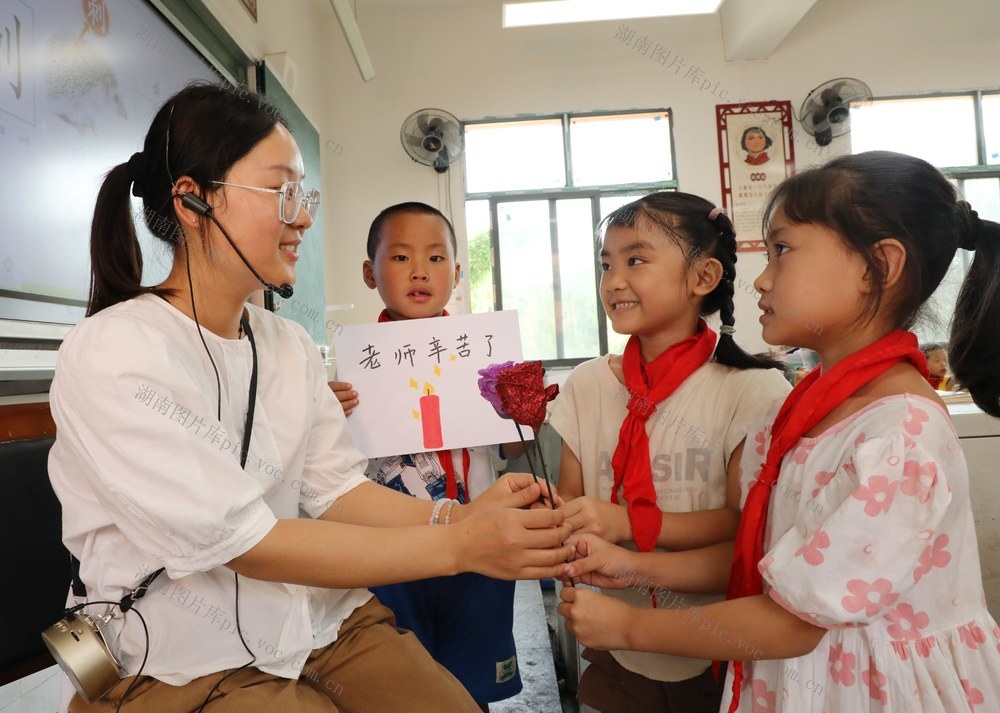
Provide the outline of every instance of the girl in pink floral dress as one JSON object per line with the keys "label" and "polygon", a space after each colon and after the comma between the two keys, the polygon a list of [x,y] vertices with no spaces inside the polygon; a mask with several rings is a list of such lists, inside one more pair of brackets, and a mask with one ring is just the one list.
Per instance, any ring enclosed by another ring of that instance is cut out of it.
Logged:
{"label": "girl in pink floral dress", "polygon": [[730,660],[722,711],[747,713],[1000,712],[1000,630],[986,609],[964,455],[944,404],[925,380],[926,364],[909,327],[940,282],[958,248],[977,251],[956,307],[951,336],[953,372],[985,412],[1000,418],[1000,345],[995,326],[1000,320],[1000,225],[980,218],[936,169],[918,159],[885,151],[840,158],[786,180],[769,199],[765,237],[770,264],[757,280],[765,341],[815,349],[822,363],[750,432],[741,464],[742,520],[736,542],[686,552],[634,553],[586,535],[574,539],[578,558],[565,573],[603,587],[655,586],[682,592],[728,591],[730,601],[686,609],[637,610],[588,590],[565,588],[559,609],[578,638],[589,647],[631,649]]}

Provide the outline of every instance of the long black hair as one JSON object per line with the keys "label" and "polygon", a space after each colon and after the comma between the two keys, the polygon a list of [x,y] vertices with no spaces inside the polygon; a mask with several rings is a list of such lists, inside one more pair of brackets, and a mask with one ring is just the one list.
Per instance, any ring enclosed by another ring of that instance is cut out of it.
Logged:
{"label": "long black hair", "polygon": [[[721,263],[723,270],[722,278],[714,290],[703,298],[700,310],[702,317],[719,313],[722,326],[735,327],[734,286],[737,259],[735,230],[729,218],[709,201],[696,195],[680,192],[664,191],[651,194],[619,208],[607,216],[602,223],[608,228],[619,227],[634,229],[639,225],[650,224],[679,245],[691,265],[700,256],[713,257]],[[714,359],[719,363],[741,369],[784,369],[785,365],[768,357],[748,354],[735,341],[728,329],[720,332]]]}
{"label": "long black hair", "polygon": [[232,166],[247,154],[279,124],[288,125],[275,107],[244,87],[218,84],[192,83],[169,99],[157,112],[146,135],[142,151],[108,171],[98,194],[91,231],[91,280],[87,317],[105,308],[144,293],[167,294],[170,290],[142,286],[142,255],[135,228],[129,191],[143,199],[143,219],[153,235],[175,250],[185,237],[173,208],[173,181],[180,176],[189,176],[199,185],[201,198],[213,192],[210,182],[223,180]]}
{"label": "long black hair", "polygon": [[991,416],[1000,417],[1000,338],[997,331],[1000,320],[1000,224],[980,218],[939,170],[921,159],[892,152],[875,151],[837,158],[818,168],[809,169],[785,180],[772,194],[765,210],[765,229],[779,207],[791,223],[809,223],[826,227],[839,235],[847,248],[856,252],[865,260],[873,287],[862,318],[873,319],[883,306],[885,267],[877,254],[877,242],[893,237],[906,247],[906,258],[900,292],[892,305],[891,326],[908,329],[921,317],[924,304],[941,282],[958,249],[975,250],[975,258],[961,288],[951,326],[949,361],[957,382],[968,388],[976,404]]}

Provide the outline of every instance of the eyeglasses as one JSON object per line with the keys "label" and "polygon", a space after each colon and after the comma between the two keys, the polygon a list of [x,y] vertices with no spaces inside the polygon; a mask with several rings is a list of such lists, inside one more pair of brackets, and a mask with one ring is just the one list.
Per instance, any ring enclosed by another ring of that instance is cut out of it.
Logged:
{"label": "eyeglasses", "polygon": [[286,224],[293,224],[303,207],[311,218],[316,218],[321,198],[319,190],[314,189],[306,191],[300,182],[290,181],[283,183],[279,189],[274,189],[217,181],[211,181],[210,183],[259,191],[263,192],[279,194],[279,218]]}

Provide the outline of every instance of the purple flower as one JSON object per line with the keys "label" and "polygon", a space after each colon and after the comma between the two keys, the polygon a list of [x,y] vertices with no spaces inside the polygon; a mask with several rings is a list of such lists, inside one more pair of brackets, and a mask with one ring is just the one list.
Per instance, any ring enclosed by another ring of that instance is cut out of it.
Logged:
{"label": "purple flower", "polygon": [[498,376],[501,372],[515,365],[514,361],[509,361],[499,364],[493,364],[484,369],[478,371],[481,377],[478,381],[478,385],[482,396],[490,403],[501,418],[510,419],[511,417],[502,407],[500,398],[496,392],[496,388]]}

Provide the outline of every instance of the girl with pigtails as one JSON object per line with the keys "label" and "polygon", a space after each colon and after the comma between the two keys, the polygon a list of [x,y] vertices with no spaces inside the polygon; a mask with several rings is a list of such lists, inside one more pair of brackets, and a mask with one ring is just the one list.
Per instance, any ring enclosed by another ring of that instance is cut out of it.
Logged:
{"label": "girl with pigtails", "polygon": [[752,425],[740,467],[741,522],[734,546],[637,555],[587,534],[574,538],[578,557],[566,574],[609,588],[622,587],[638,574],[659,587],[685,592],[727,591],[728,601],[703,605],[692,613],[638,610],[593,592],[565,589],[559,610],[578,639],[597,649],[621,648],[730,661],[721,711],[732,713],[978,713],[1000,710],[1000,629],[987,609],[982,582],[967,463],[945,404],[927,380],[927,363],[911,330],[960,249],[975,253],[956,305],[949,344],[953,372],[985,414],[1000,418],[1000,339],[1000,224],[980,218],[940,171],[919,158],[882,151],[842,157],[787,179],[771,195],[765,211],[764,236],[769,262],[757,281],[765,342],[813,349],[821,362],[785,399]]}
{"label": "girl with pigtails", "polygon": [[[736,257],[735,233],[729,217],[704,198],[679,192],[657,192],[620,208],[605,218],[606,232],[599,250],[603,271],[599,292],[615,332],[631,335],[623,355],[608,355],[580,364],[570,376],[553,406],[550,422],[563,439],[559,484],[566,520],[578,535],[589,534],[642,551],[721,547],[734,538],[739,520],[737,468],[749,424],[790,388],[775,362],[748,355],[736,344],[733,301]],[[579,700],[605,713],[645,710],[716,713],[721,696],[721,684],[711,675],[710,660],[616,649],[609,654],[589,649],[583,655],[590,662],[579,685]],[[679,598],[638,579],[631,587],[609,593],[636,607],[687,607],[721,600],[722,595],[689,595]],[[718,334],[703,319],[717,313],[722,325]]]}

